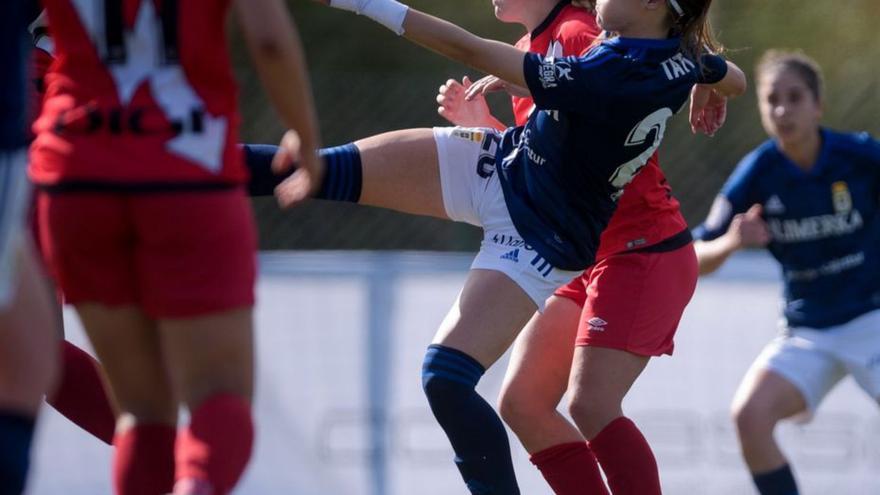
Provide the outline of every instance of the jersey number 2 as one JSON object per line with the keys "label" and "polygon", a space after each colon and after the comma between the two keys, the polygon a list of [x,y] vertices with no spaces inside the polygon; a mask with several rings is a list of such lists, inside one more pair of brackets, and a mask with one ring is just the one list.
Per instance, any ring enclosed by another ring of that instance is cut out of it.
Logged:
{"label": "jersey number 2", "polygon": [[663,108],[654,112],[638,123],[630,132],[623,146],[640,146],[645,144],[650,136],[654,136],[650,146],[633,159],[623,164],[616,169],[609,180],[615,188],[621,189],[631,181],[645,165],[649,159],[659,147],[663,139],[667,121],[674,114],[669,108]]}

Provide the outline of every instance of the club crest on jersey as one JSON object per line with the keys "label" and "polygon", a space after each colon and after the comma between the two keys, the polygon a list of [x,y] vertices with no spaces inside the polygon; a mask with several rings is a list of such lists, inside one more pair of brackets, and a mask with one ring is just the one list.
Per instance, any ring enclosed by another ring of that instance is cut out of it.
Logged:
{"label": "club crest on jersey", "polygon": [[833,183],[831,187],[832,195],[832,201],[835,213],[846,213],[852,210],[853,207],[852,198],[846,182],[842,181],[838,181]]}
{"label": "club crest on jersey", "polygon": [[478,143],[482,143],[483,139],[485,135],[484,132],[457,128],[452,131],[452,136],[463,139]]}
{"label": "club crest on jersey", "polygon": [[573,81],[571,73],[572,69],[570,64],[565,61],[560,61],[555,57],[548,57],[544,59],[539,68],[539,78],[544,89],[557,87],[560,80],[564,80]]}

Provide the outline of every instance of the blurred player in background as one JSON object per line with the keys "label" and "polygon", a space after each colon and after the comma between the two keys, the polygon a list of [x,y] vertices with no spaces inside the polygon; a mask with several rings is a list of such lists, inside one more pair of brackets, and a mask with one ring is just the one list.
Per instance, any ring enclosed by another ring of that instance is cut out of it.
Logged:
{"label": "blurred player in background", "polygon": [[31,191],[26,178],[26,129],[27,123],[26,72],[29,43],[27,27],[31,4],[24,0],[11,0],[4,3],[0,20],[0,140],[0,494],[18,495],[23,492],[30,459],[30,450],[37,412],[45,394],[51,385],[57,365],[53,314],[50,289],[44,285],[44,278],[35,259],[24,221]]}
{"label": "blurred player in background", "polygon": [[[57,381],[46,398],[47,403],[75,424],[107,444],[112,444],[115,427],[116,412],[101,365],[89,354],[63,338],[64,330],[63,320],[59,301],[58,314],[58,328],[61,334],[60,367]],[[38,10],[31,13],[29,28],[33,41],[30,69],[29,110],[34,119],[39,115],[45,90],[46,75],[54,59],[54,46],[48,31],[45,11]],[[33,237],[38,249],[40,248],[39,230],[37,225],[35,208],[32,208],[32,225]],[[51,278],[47,277],[48,284],[53,285]]]}
{"label": "blurred player in background", "polygon": [[[44,252],[67,301],[74,305],[106,371],[121,412],[115,435],[114,488],[119,494],[227,494],[238,481],[251,455],[253,429],[250,408],[253,384],[252,307],[256,240],[250,208],[241,184],[247,179],[237,144],[238,119],[236,89],[224,43],[228,1],[45,0],[57,56],[46,81],[46,94],[32,151],[31,175],[39,191],[38,215]],[[313,108],[298,37],[281,0],[235,0],[235,7],[256,65],[286,125],[297,130],[306,151],[319,146]],[[301,166],[291,181],[293,194],[307,194],[322,170],[313,152],[300,153],[289,135],[285,151],[298,156]],[[190,424],[176,434],[177,411],[181,403],[190,410]]]}
{"label": "blurred player in background", "polygon": [[[532,93],[537,106],[524,127],[510,128],[503,133],[485,128],[412,129],[384,134],[321,152],[327,162],[327,175],[318,198],[353,202],[471,223],[484,228],[484,241],[460,295],[429,347],[423,367],[423,385],[434,415],[450,439],[462,477],[473,494],[518,494],[506,433],[498,415],[474,389],[483,373],[508,347],[537,308],[542,308],[547,297],[593,262],[600,235],[614,209],[616,197],[659,146],[667,118],[685,102],[695,82],[717,83],[719,91],[740,93],[745,77],[716,56],[699,57],[703,50],[702,29],[707,1],[686,15],[672,12],[663,0],[638,4],[603,3],[607,23],[621,33],[584,58],[546,58],[497,42],[481,39],[453,25],[391,1],[333,1],[331,5],[362,13],[409,39],[482,71],[497,75],[507,86]],[[660,66],[665,59],[686,59],[681,72],[665,74]],[[593,485],[581,489],[597,491],[605,488],[594,462]],[[293,204],[284,182],[276,191],[281,204]],[[683,30],[686,40],[666,37],[672,27]],[[493,87],[490,79],[469,89],[475,92]],[[631,131],[637,136],[631,146],[623,147]],[[697,69],[695,58],[705,63],[705,72]],[[625,38],[629,33],[645,39]]]}
{"label": "blurred player in background", "polygon": [[[584,486],[597,486],[598,469],[592,468],[598,460],[614,493],[660,493],[659,475],[653,453],[636,425],[623,416],[621,401],[652,355],[672,354],[674,333],[697,282],[697,265],[688,228],[654,154],[625,190],[608,225],[602,234],[595,265],[551,296],[543,313],[536,313],[517,339],[498,405],[503,419],[510,425],[556,494],[581,494]],[[593,14],[564,0],[502,0],[493,2],[498,20],[521,23],[529,32],[515,45],[527,51],[558,57],[583,54],[600,34]],[[466,100],[470,82],[466,77],[461,83],[450,79],[440,88],[438,112],[456,125],[499,128],[501,124],[492,116],[482,95]],[[573,425],[555,409],[568,387],[575,342],[585,348],[583,381],[570,409],[579,426]],[[524,124],[535,106],[530,97],[512,97],[517,126]],[[726,100],[713,92],[713,109],[722,111]],[[700,116],[694,116],[695,125],[702,121]]]}
{"label": "blurred player in background", "polygon": [[838,133],[820,126],[824,102],[821,70],[813,60],[800,53],[769,51],[757,66],[757,89],[762,125],[771,138],[743,159],[720,192],[706,221],[695,230],[701,274],[714,272],[734,251],[749,247],[765,247],[781,266],[784,284],[783,332],[763,350],[744,378],[733,402],[733,412],[744,459],[761,495],[796,495],[798,490],[790,465],[772,435],[778,421],[788,418],[809,420],[827,393],[848,373],[873,400],[880,400],[880,194],[880,143],[865,134]]}

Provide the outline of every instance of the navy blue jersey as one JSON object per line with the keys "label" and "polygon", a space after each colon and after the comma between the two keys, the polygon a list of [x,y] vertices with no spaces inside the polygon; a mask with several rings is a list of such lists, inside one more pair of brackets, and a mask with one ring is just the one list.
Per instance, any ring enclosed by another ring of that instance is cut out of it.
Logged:
{"label": "navy blue jersey", "polygon": [[0,151],[19,149],[26,144],[26,117],[28,101],[26,97],[26,66],[31,40],[26,27],[29,21],[27,17],[31,6],[28,0],[6,0],[3,5],[2,15],[0,15],[0,75],[0,136]]}
{"label": "navy blue jersey", "polygon": [[842,134],[822,129],[822,149],[817,162],[809,172],[803,171],[782,154],[773,140],[766,142],[742,160],[721,191],[707,220],[694,231],[695,237],[705,240],[715,239],[727,231],[733,215],[743,212],[755,204],[763,204],[763,216],[773,237],[767,248],[780,264],[784,281],[785,315],[789,325],[822,328],[842,324],[866,312],[880,307],[880,183],[880,143],[866,134]]}
{"label": "navy blue jersey", "polygon": [[527,54],[524,61],[525,78],[536,107],[524,126],[508,129],[504,134],[496,160],[507,206],[517,231],[535,249],[556,267],[569,270],[581,270],[593,264],[600,237],[614,211],[623,187],[634,177],[660,145],[668,119],[682,107],[696,82],[714,83],[725,77],[727,66],[722,58],[707,55],[700,66],[680,52],[680,39],[654,40],[615,38],[603,42],[582,57],[546,58],[536,54]]}

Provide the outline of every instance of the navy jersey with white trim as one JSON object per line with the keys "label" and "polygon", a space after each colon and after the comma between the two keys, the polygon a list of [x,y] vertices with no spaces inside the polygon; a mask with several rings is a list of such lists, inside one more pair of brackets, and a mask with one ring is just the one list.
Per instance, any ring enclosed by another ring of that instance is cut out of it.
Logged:
{"label": "navy jersey with white trim", "polygon": [[524,61],[525,78],[537,108],[524,126],[508,129],[504,134],[496,160],[507,206],[515,226],[522,237],[555,267],[571,270],[584,269],[594,262],[600,236],[614,211],[623,187],[634,177],[660,145],[668,119],[684,105],[694,84],[718,82],[726,75],[726,62],[718,56],[706,55],[699,65],[680,51],[680,38],[657,40],[614,38],[603,42],[581,57],[544,58],[536,54],[527,54]]}
{"label": "navy jersey with white trim", "polygon": [[26,84],[26,64],[29,52],[30,38],[27,28],[28,20],[27,16],[31,9],[31,3],[27,0],[8,0],[4,2],[0,20],[0,90],[0,150],[12,150],[22,148],[26,143],[26,115],[27,111]]}
{"label": "navy jersey with white trim", "polygon": [[774,141],[765,142],[742,160],[721,190],[706,221],[693,232],[696,239],[712,240],[726,232],[734,215],[745,211],[754,204],[763,204],[763,217],[769,228],[772,240],[766,248],[780,264],[784,281],[785,316],[790,326],[825,328],[841,324],[869,311],[880,308],[880,143],[866,134],[845,134],[822,129],[822,145],[818,160],[810,171],[804,172],[781,153]]}

